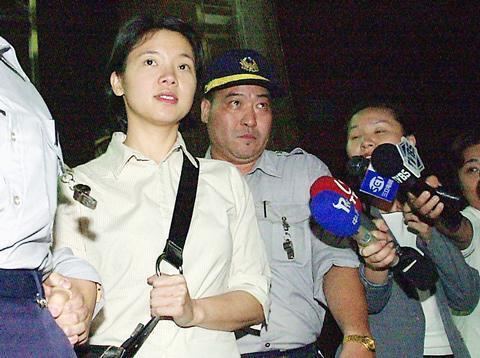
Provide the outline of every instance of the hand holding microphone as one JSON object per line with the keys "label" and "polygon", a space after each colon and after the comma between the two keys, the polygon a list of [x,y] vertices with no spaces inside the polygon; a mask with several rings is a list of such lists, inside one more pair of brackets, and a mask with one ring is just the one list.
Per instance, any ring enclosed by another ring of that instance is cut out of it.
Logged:
{"label": "hand holding microphone", "polygon": [[359,247],[359,253],[364,259],[367,266],[377,271],[387,270],[397,265],[399,261],[397,254],[396,246],[393,239],[389,233],[388,225],[381,219],[376,219],[371,222],[375,225],[375,228],[369,231],[362,226],[361,226],[359,231],[354,237]]}
{"label": "hand holding microphone", "polygon": [[[390,177],[400,184],[404,190],[413,194],[409,196],[410,203],[418,213],[430,219],[440,219],[447,229],[453,232],[457,231],[461,225],[462,217],[459,211],[461,207],[461,200],[459,197],[449,193],[439,186],[435,188],[427,184],[421,176],[424,166],[417,152],[416,148],[404,138],[401,143],[397,145],[386,143],[380,145],[373,150],[371,161],[374,169],[380,174],[384,176]],[[438,199],[434,198],[429,203],[430,197],[438,196]],[[430,195],[424,193],[426,190]]]}
{"label": "hand holding microphone", "polygon": [[342,237],[346,239],[354,238],[360,248],[361,255],[365,252],[370,256],[375,254],[386,244],[378,244],[377,237],[381,241],[387,236],[388,227],[384,224],[385,232],[378,231],[376,226],[360,213],[362,209],[362,205],[358,197],[353,190],[340,180],[328,176],[324,176],[317,179],[312,185],[310,191],[311,196],[310,207],[312,216],[317,223],[326,231],[338,237]]}

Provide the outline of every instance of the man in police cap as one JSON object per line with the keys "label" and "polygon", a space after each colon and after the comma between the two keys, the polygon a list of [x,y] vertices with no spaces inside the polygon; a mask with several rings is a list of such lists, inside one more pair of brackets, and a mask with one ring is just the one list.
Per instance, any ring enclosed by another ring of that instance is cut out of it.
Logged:
{"label": "man in police cap", "polygon": [[283,91],[276,78],[272,67],[265,58],[253,50],[238,49],[229,51],[213,61],[206,71],[201,106],[201,119],[207,126],[211,145],[206,156],[230,162],[238,168],[247,181],[254,197],[257,217],[272,269],[271,308],[269,319],[259,330],[251,328],[238,341],[241,353],[248,357],[297,357],[302,356],[317,357],[321,356],[315,344],[322,327],[325,311],[318,301],[328,306],[344,334],[343,357],[373,357],[374,343],[368,327],[366,300],[357,269],[358,262],[352,250],[329,247],[314,236],[309,225],[309,188],[318,177],[331,174],[326,165],[316,157],[298,148],[289,153],[266,150],[272,123],[272,99],[282,95]]}

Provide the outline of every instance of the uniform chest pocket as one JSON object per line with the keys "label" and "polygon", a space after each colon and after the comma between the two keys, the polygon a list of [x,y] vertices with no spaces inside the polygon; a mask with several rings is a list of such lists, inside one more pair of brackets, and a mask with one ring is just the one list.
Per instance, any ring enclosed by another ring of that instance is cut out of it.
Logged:
{"label": "uniform chest pocket", "polygon": [[311,238],[309,223],[310,211],[308,205],[304,204],[282,204],[266,202],[261,202],[256,204],[257,216],[265,244],[273,262],[277,264],[293,264],[302,266],[306,264],[311,252],[310,242]]}

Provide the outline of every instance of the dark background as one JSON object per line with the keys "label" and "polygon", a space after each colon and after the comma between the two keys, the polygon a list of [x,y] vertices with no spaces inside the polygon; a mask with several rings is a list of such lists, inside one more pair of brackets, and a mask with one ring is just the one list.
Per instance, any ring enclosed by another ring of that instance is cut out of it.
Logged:
{"label": "dark background", "polygon": [[[298,144],[323,159],[331,168],[334,175],[342,176],[346,158],[344,154],[345,134],[344,126],[347,115],[353,106],[360,101],[375,96],[389,97],[403,102],[417,138],[420,152],[427,166],[448,179],[445,151],[459,130],[479,126],[479,81],[478,62],[480,43],[478,14],[480,7],[473,2],[462,6],[443,1],[431,2],[404,2],[384,4],[376,2],[281,1],[275,1],[289,84],[289,88],[296,110],[292,133]],[[40,90],[57,121],[66,161],[71,166],[90,160],[94,155],[94,142],[109,124],[105,112],[104,86],[109,81],[104,69],[119,21],[118,1],[90,1],[38,0],[38,14],[40,49]],[[3,36],[9,39],[8,32],[14,30],[15,23],[0,27]],[[20,53],[24,44],[14,43]],[[29,59],[22,55],[19,60],[24,63]]]}
{"label": "dark background", "polygon": [[[344,123],[350,110],[357,102],[373,97],[388,97],[401,102],[407,111],[408,123],[416,135],[420,153],[426,165],[448,179],[451,173],[446,166],[445,153],[453,138],[459,131],[479,126],[479,74],[478,67],[480,43],[478,14],[480,7],[473,3],[461,6],[445,2],[408,1],[391,6],[370,2],[351,2],[341,5],[324,2],[296,1],[294,6],[289,2],[277,1],[278,18],[293,99],[299,112],[299,123],[306,122],[301,146],[317,154],[329,164],[334,172],[343,170],[345,137]],[[330,123],[316,123],[314,117],[308,120],[312,102],[320,105]]]}
{"label": "dark background", "polygon": [[[372,97],[386,97],[402,102],[407,111],[408,121],[416,135],[420,153],[426,165],[448,183],[453,176],[448,166],[446,152],[454,136],[460,131],[479,126],[479,103],[480,83],[478,65],[480,50],[479,22],[480,6],[474,2],[458,4],[445,1],[369,2],[363,1],[331,2],[323,1],[275,0],[279,33],[282,41],[290,92],[296,112],[292,125],[288,127],[296,144],[317,155],[328,164],[335,176],[343,177],[346,158],[344,151],[346,139],[345,124],[348,113],[356,103]],[[94,142],[110,126],[105,112],[104,89],[109,77],[104,70],[121,16],[118,10],[119,1],[38,0],[38,20],[40,51],[40,90],[57,122],[66,163],[73,166],[94,158]],[[8,35],[27,31],[25,24],[11,17],[0,17],[0,33],[14,44],[24,69],[28,67],[27,37]],[[197,131],[197,137],[203,144],[195,147],[194,154],[201,156],[207,143],[206,134],[198,119],[194,119],[189,128]],[[292,149],[291,144],[283,146],[275,143],[277,149]],[[331,342],[339,338],[333,334]]]}

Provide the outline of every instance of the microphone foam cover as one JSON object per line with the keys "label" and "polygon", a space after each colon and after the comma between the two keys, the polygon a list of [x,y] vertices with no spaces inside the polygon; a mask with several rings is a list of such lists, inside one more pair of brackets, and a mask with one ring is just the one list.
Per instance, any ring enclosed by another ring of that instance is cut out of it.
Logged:
{"label": "microphone foam cover", "polygon": [[314,220],[325,230],[337,236],[344,237],[348,237],[353,235],[358,232],[360,224],[359,214],[352,203],[348,202],[348,200],[334,191],[328,190],[323,190],[313,197],[310,202],[311,213]]}
{"label": "microphone foam cover", "polygon": [[395,145],[390,143],[385,143],[380,145],[375,148],[372,154],[371,160],[373,168],[377,171],[380,175],[388,177],[393,177],[399,173],[400,173],[403,168],[403,161],[400,153]]}
{"label": "microphone foam cover", "polygon": [[352,156],[354,157],[350,158],[347,164],[346,168],[348,175],[355,177],[364,177],[370,163],[370,160],[362,156]]}
{"label": "microphone foam cover", "polygon": [[362,206],[361,202],[358,197],[353,191],[350,187],[341,181],[330,176],[322,176],[315,180],[310,189],[310,197],[313,198],[319,193],[325,190],[329,190],[337,193],[348,200],[352,202],[352,194],[354,197],[354,204],[357,211],[362,212]]}

